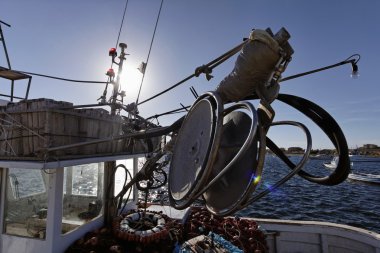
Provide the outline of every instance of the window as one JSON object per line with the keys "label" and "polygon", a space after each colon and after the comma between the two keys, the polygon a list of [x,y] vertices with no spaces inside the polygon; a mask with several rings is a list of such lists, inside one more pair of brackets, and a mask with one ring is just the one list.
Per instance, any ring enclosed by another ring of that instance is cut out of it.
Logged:
{"label": "window", "polygon": [[102,214],[104,181],[104,163],[94,163],[90,164],[67,167],[64,168],[63,203],[62,233],[66,233],[86,223]]}
{"label": "window", "polygon": [[[80,165],[69,167],[64,169],[64,193],[69,193],[73,195],[92,196],[97,196],[98,187],[99,171],[99,164],[86,164],[84,165]],[[67,178],[69,178],[69,183],[67,186]]]}
{"label": "window", "polygon": [[[127,159],[125,160],[117,160],[116,162],[116,166],[119,166],[116,171],[115,174],[115,181],[114,192],[114,196],[118,195],[123,188],[125,183],[127,184],[131,179],[128,174],[127,179],[126,183],[125,181],[126,173],[127,173],[122,166],[123,166],[129,171],[130,175],[134,176],[133,175],[133,159]],[[133,198],[133,187],[132,190],[130,198]],[[129,194],[127,194],[123,197],[125,198],[129,197],[127,195]]]}
{"label": "window", "polygon": [[46,223],[48,200],[47,186],[49,177],[50,176],[39,169],[31,169],[9,168],[7,176],[6,194],[4,222],[5,226],[4,229],[7,234],[38,238],[42,239],[46,237]]}

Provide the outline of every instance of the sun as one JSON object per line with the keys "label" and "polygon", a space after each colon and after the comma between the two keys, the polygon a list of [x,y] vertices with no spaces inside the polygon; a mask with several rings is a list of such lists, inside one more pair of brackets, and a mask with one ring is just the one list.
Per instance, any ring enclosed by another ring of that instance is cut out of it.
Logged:
{"label": "sun", "polygon": [[123,92],[124,90],[126,94],[125,100],[127,101],[131,101],[136,100],[141,82],[143,75],[138,69],[139,64],[141,63],[131,62],[125,62],[124,67],[123,65],[123,70],[120,76],[120,88]]}

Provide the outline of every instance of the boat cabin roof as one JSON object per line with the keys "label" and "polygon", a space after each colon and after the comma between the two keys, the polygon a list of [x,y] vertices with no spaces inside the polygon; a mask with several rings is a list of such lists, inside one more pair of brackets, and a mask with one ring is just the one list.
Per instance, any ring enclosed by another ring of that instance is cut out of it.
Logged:
{"label": "boat cabin roof", "polygon": [[82,158],[66,160],[47,161],[35,160],[0,160],[0,167],[7,168],[14,168],[37,169],[53,169],[77,165],[94,163],[114,161],[127,159],[136,157],[139,155],[118,155],[114,156],[101,156]]}

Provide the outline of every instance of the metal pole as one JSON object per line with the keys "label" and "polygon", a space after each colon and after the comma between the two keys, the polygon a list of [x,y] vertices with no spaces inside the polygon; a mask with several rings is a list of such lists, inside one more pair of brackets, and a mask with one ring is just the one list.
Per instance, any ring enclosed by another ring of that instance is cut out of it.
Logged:
{"label": "metal pole", "polygon": [[14,88],[14,80],[12,80],[11,83],[11,102],[13,102]]}
{"label": "metal pole", "polygon": [[27,83],[27,88],[26,92],[25,99],[28,99],[29,93],[31,82],[32,77],[29,77],[28,84]]}
{"label": "metal pole", "polygon": [[0,39],[2,42],[4,50],[8,65],[8,69],[11,69],[11,66],[9,57],[6,46],[5,41],[5,39],[2,31],[1,24],[8,25],[6,26],[10,27],[10,25],[4,22],[0,21],[0,34],[1,38]]}
{"label": "metal pole", "polygon": [[[106,226],[111,226],[112,224],[114,214],[116,213],[117,203],[115,203],[114,188],[115,177],[116,167],[116,161],[105,162],[105,171],[104,175],[105,179],[105,185],[107,190],[105,198],[105,214],[104,212]],[[118,107],[117,104],[117,98],[119,94],[120,80],[120,76],[122,72],[124,59],[126,60],[125,56],[126,56],[125,50],[128,46],[124,43],[120,43],[121,51],[119,64],[118,73],[116,78],[116,82],[113,83],[114,87],[113,92],[111,103],[111,114],[112,116],[116,115],[116,111]],[[112,145],[115,145],[114,141]]]}
{"label": "metal pole", "polygon": [[124,52],[127,47],[128,46],[124,43],[120,43],[119,45],[121,48],[121,53],[119,58],[120,60],[118,66],[119,66],[118,71],[117,77],[116,78],[116,82],[113,83],[114,87],[113,92],[111,104],[111,115],[115,115],[116,114],[117,102],[117,98],[119,94],[120,80],[121,72],[122,74],[124,60],[126,60],[125,56],[128,55]]}

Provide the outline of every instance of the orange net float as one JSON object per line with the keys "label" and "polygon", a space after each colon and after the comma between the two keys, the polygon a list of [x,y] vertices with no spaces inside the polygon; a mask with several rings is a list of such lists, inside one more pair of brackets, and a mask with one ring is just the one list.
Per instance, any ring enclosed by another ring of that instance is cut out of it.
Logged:
{"label": "orange net float", "polygon": [[166,226],[166,221],[167,217],[161,213],[150,211],[146,212],[135,210],[130,213],[114,219],[113,226],[113,232],[116,237],[122,240],[126,241],[144,243],[151,243],[163,239],[167,238],[169,232]]}

